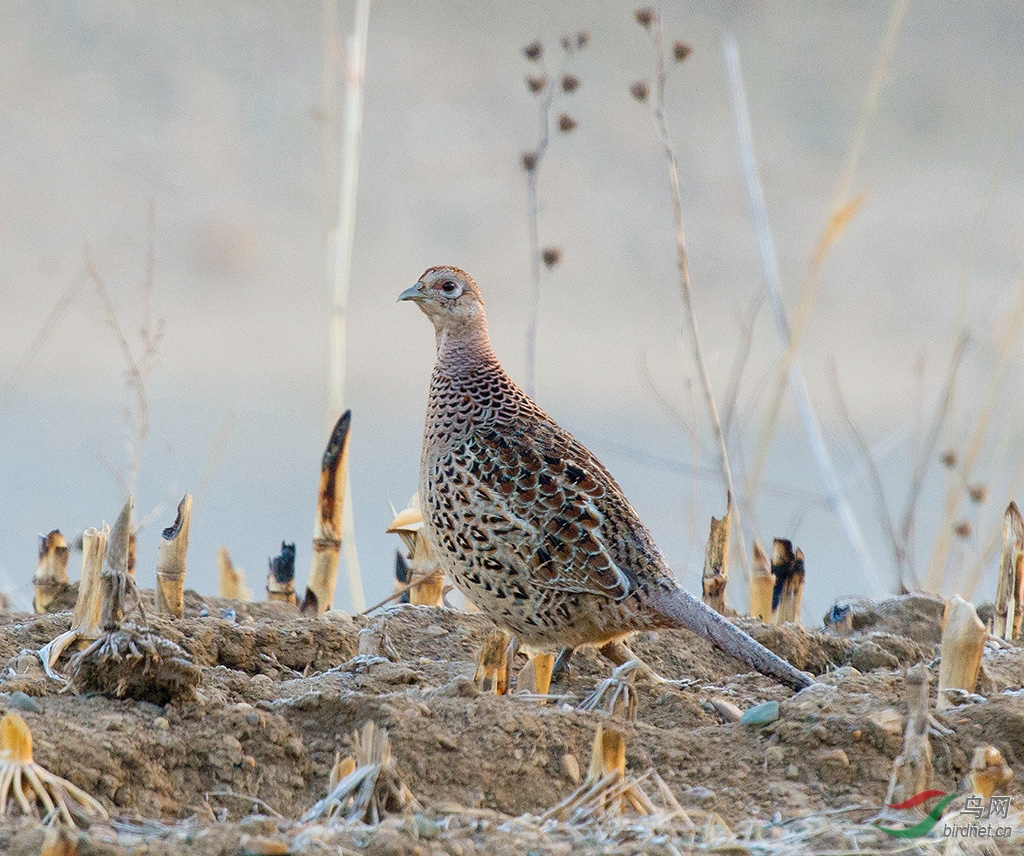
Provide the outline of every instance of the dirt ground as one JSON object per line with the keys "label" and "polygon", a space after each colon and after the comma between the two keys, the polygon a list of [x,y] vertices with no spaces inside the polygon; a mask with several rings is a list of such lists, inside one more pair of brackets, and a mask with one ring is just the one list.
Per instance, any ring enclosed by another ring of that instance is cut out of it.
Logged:
{"label": "dirt ground", "polygon": [[[612,668],[593,652],[578,652],[569,677],[551,687],[559,702],[480,695],[472,680],[478,651],[491,625],[482,616],[406,604],[357,619],[336,611],[314,620],[285,605],[231,602],[189,594],[185,620],[149,616],[150,628],[183,647],[203,673],[196,697],[166,703],[76,694],[44,674],[35,651],[70,626],[71,613],[0,615],[0,713],[15,708],[33,730],[35,761],[100,799],[114,821],[78,834],[78,853],[119,854],[412,854],[774,852],[935,852],[933,842],[890,839],[868,823],[882,807],[892,766],[903,745],[905,668],[924,660],[938,677],[936,614],[942,603],[918,596],[855,604],[853,637],[739,619],[738,624],[796,666],[819,676],[820,683],[796,695],[745,668],[692,634],[676,631],[636,636],[632,648],[664,677],[697,679],[691,687],[637,682],[639,719],[625,726],[627,772],[637,776],[654,768],[695,824],[645,824],[632,815],[579,825],[538,820],[541,814],[571,793],[586,770],[597,724],[607,716],[574,708]],[[987,694],[940,717],[952,736],[932,740],[937,789],[956,791],[977,745],[993,744],[1018,774],[1010,792],[1019,806],[1024,776],[1024,648],[986,650]],[[369,721],[388,730],[398,767],[421,807],[372,827],[360,824],[302,824],[298,818],[326,794],[335,752],[349,753],[355,731]],[[15,817],[0,824],[0,853],[39,854],[44,833],[33,820]],[[780,718],[762,727],[724,722],[711,702],[718,697],[743,710],[770,699],[780,703]],[[1024,852],[1024,829],[1017,841],[990,852]]]}

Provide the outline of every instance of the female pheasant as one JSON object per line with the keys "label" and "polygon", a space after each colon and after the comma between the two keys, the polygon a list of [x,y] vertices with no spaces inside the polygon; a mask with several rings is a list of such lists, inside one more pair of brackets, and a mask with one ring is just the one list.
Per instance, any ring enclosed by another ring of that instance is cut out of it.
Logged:
{"label": "female pheasant", "polygon": [[505,374],[490,345],[482,296],[473,278],[457,267],[441,266],[430,269],[398,299],[414,301],[435,325],[437,354],[430,387],[421,463],[419,495],[427,534],[455,586],[499,625],[513,632],[521,643],[540,650],[600,646],[615,659],[618,642],[632,632],[662,628],[686,628],[701,635],[761,673],[798,690],[809,685],[811,680],[680,587],[650,534],[610,474],[593,454],[542,410]]}

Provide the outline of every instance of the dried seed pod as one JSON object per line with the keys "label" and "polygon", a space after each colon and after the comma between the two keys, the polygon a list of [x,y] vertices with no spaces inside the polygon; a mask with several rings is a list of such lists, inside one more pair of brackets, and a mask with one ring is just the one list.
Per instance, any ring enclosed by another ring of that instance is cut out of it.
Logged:
{"label": "dried seed pod", "polygon": [[581,84],[580,78],[572,74],[565,74],[561,81],[561,87],[564,92],[569,93],[575,92]]}
{"label": "dried seed pod", "polygon": [[574,130],[577,126],[577,122],[567,113],[561,113],[558,118],[558,130],[563,133],[568,133]]}
{"label": "dried seed pod", "polygon": [[521,157],[521,163],[524,169],[528,172],[533,172],[537,166],[537,156],[535,152],[524,152]]}
{"label": "dried seed pod", "polygon": [[683,62],[689,57],[692,52],[692,47],[681,41],[675,41],[673,48],[673,53],[674,59],[678,62]]}
{"label": "dried seed pod", "polygon": [[955,450],[951,449],[947,449],[940,455],[940,462],[947,468],[952,469],[956,467],[958,462],[958,456]]}
{"label": "dried seed pod", "polygon": [[523,48],[523,52],[527,59],[534,61],[539,60],[542,55],[542,46],[539,40],[535,40]]}
{"label": "dried seed pod", "polygon": [[640,102],[646,101],[649,95],[649,87],[646,81],[637,81],[632,84],[630,88],[630,93],[634,99]]}
{"label": "dried seed pod", "polygon": [[547,87],[547,79],[543,76],[527,76],[525,79],[528,90],[534,94],[539,94]]}
{"label": "dried seed pod", "polygon": [[653,8],[649,7],[644,7],[636,9],[635,13],[635,18],[638,23],[645,28],[649,28],[655,20],[655,13]]}
{"label": "dried seed pod", "polygon": [[561,259],[561,250],[553,247],[543,248],[541,252],[541,257],[545,266],[550,269],[557,265]]}

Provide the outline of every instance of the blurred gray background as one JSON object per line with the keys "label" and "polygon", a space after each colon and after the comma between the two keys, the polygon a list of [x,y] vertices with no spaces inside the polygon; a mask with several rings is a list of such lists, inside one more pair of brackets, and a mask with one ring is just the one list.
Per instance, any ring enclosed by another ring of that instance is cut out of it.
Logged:
{"label": "blurred gray background", "polygon": [[[325,275],[325,215],[336,195],[325,165],[324,36],[320,2],[62,2],[0,4],[0,583],[23,609],[30,599],[38,533],[58,527],[69,536],[116,516],[124,496],[113,473],[125,471],[126,364],[85,266],[86,247],[136,353],[144,309],[148,205],[155,211],[152,313],[164,330],[147,388],[151,423],[138,477],[138,517],[166,503],[139,539],[139,579],[152,586],[158,535],[185,489],[196,493],[187,585],[207,594],[216,591],[216,547],[225,544],[257,593],[282,539],[298,542],[298,588],[305,587],[320,456],[327,438],[328,286]],[[377,2],[371,7],[357,222],[348,330],[346,403],[353,411],[351,459],[357,539],[369,603],[391,591],[395,538],[384,534],[391,500],[401,509],[414,489],[434,339],[428,321],[396,296],[432,264],[453,263],[468,269],[484,290],[495,349],[514,378],[522,379],[530,260],[521,154],[537,142],[537,100],[526,91],[523,45],[540,38],[555,66],[562,33],[587,30],[591,44],[570,63],[583,86],[556,105],[579,122],[572,135],[555,135],[540,177],[540,241],[563,250],[562,264],[542,277],[537,401],[598,454],[619,480],[686,586],[697,592],[709,517],[726,508],[713,443],[685,343],[665,164],[648,107],[630,98],[630,83],[652,77],[653,50],[629,3]],[[913,3],[895,47],[853,186],[867,201],[830,253],[800,357],[825,434],[885,589],[895,587],[892,557],[861,455],[837,408],[828,376],[833,361],[851,414],[873,451],[894,513],[904,504],[916,447],[938,399],[956,334],[957,284],[977,230],[966,317],[970,338],[942,448],[964,449],[993,373],[1024,269],[1021,143],[1024,7],[1016,3]],[[794,307],[848,150],[890,11],[889,3],[669,2],[665,9],[666,37],[693,45],[693,57],[670,71],[666,108],[680,163],[684,214],[698,317],[715,390],[723,397],[763,280],[741,175],[722,47],[726,33],[739,42],[756,148],[788,306]],[[787,397],[756,512],[745,517],[746,538],[790,537],[808,556],[804,619],[815,624],[836,595],[875,592],[832,514],[791,402]],[[1021,352],[1016,342],[971,481],[988,486],[988,500],[958,512],[974,529],[951,552],[947,592],[978,557],[1014,490],[1020,443]],[[766,304],[753,319],[750,354],[730,435],[738,476],[748,470],[782,351]],[[925,486],[915,544],[918,568],[928,566],[946,483],[966,477],[933,463]],[[644,381],[643,359],[660,390],[699,431],[699,472],[690,435]],[[57,301],[72,292],[42,346],[33,347]],[[352,4],[340,3],[340,33],[351,29]],[[978,597],[994,594],[991,563]],[[342,582],[336,605],[349,606]]]}

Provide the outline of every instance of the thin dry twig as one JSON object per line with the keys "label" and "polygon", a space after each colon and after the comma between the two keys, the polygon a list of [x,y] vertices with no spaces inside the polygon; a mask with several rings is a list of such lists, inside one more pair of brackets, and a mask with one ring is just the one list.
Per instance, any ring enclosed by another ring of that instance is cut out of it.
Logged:
{"label": "thin dry twig", "polygon": [[665,116],[665,88],[667,79],[664,52],[663,13],[655,15],[653,40],[655,49],[656,81],[653,110],[656,128],[665,153],[675,226],[678,272],[691,353],[697,368],[707,411],[718,448],[723,480],[733,504],[736,524],[734,530],[738,543],[745,583],[749,586],[750,574],[739,511],[726,442],[701,343],[688,267],[688,258],[683,220],[676,151],[668,132]]}

